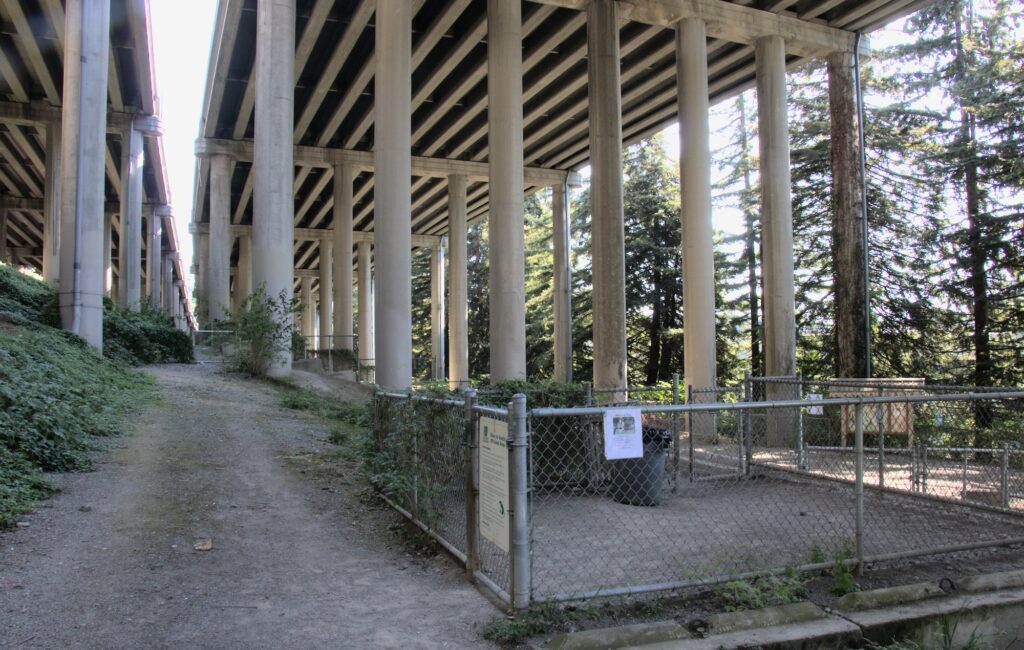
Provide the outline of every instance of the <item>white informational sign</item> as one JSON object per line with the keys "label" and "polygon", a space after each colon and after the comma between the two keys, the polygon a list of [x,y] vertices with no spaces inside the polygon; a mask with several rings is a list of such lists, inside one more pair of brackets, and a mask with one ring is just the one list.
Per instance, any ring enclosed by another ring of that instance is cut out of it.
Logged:
{"label": "white informational sign", "polygon": [[[807,411],[809,415],[823,415],[824,411],[823,406],[818,405],[808,407]],[[823,399],[823,394],[814,394],[812,393],[807,395],[807,399],[810,401],[814,401]]]}
{"label": "white informational sign", "polygon": [[641,458],[643,454],[642,426],[641,413],[639,409],[609,409],[604,412],[604,439],[605,457],[609,460],[636,458]]}
{"label": "white informational sign", "polygon": [[482,536],[492,542],[504,551],[509,552],[510,527],[508,510],[509,504],[509,453],[507,445],[509,423],[482,416],[479,421],[479,468],[480,472],[478,510],[479,525]]}

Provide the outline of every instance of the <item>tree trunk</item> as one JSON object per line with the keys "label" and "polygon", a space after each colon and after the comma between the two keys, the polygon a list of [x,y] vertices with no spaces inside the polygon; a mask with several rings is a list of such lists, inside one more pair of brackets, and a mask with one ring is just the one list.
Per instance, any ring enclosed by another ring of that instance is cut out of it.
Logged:
{"label": "tree trunk", "polygon": [[[646,385],[651,386],[656,384],[658,379],[662,342],[662,297],[655,291],[653,305],[653,311],[650,323],[650,341],[649,354],[646,366]],[[662,278],[660,270],[654,270],[654,287],[660,287]]]}
{"label": "tree trunk", "polygon": [[756,226],[758,215],[755,208],[751,175],[749,143],[747,128],[747,117],[743,95],[738,96],[738,107],[740,114],[739,133],[741,153],[740,159],[743,171],[743,192],[741,196],[741,208],[745,217],[746,230],[745,237],[744,259],[747,269],[748,296],[750,323],[750,361],[751,373],[755,376],[763,376],[763,357],[761,349],[760,307],[759,303],[757,269],[758,264]]}
{"label": "tree trunk", "polygon": [[833,214],[833,281],[836,355],[835,372],[838,378],[868,377],[868,321],[866,299],[867,276],[865,266],[863,196],[863,182],[860,162],[861,158],[852,53],[837,52],[828,56],[829,101],[831,122],[831,151]]}

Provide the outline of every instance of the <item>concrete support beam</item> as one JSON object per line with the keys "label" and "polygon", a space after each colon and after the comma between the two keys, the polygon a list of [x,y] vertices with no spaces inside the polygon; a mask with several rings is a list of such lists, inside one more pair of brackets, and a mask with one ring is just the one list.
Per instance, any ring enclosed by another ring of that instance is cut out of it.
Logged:
{"label": "concrete support beam", "polygon": [[376,258],[379,262],[376,275],[381,287],[375,297],[376,320],[380,325],[383,344],[376,360],[376,382],[389,388],[408,389],[412,380],[411,315],[411,71],[412,4],[406,0],[377,0],[376,25],[376,52],[374,141]]}
{"label": "concrete support beam", "polygon": [[148,229],[147,262],[146,269],[148,284],[147,290],[149,306],[154,309],[159,309],[161,305],[161,295],[162,285],[161,276],[163,265],[161,257],[162,249],[162,232],[163,218],[155,210],[148,216]]}
{"label": "concrete support beam", "polygon": [[[123,135],[121,185],[121,222],[119,252],[119,302],[121,306],[135,311],[140,307],[142,296],[141,280],[142,220],[143,171],[144,155],[142,133],[130,127]],[[68,131],[66,127],[63,132],[67,138]]]}
{"label": "concrete support beam", "polygon": [[358,283],[357,287],[358,309],[358,352],[361,365],[375,364],[375,331],[372,265],[371,242],[363,241],[357,244]]}
{"label": "concrete support beam", "polygon": [[[0,101],[0,123],[32,126],[62,122],[62,109],[43,102],[26,102]],[[162,135],[163,131],[161,121],[157,116],[142,113],[136,114],[117,111],[109,111],[104,115],[105,133],[120,134],[132,126],[137,130],[148,135]]]}
{"label": "concrete support beam", "polygon": [[333,332],[333,269],[334,245],[332,241],[326,240],[320,243],[319,274],[319,290],[320,300],[319,327],[320,339],[318,349],[326,349],[335,347],[331,336]]}
{"label": "concrete support beam", "polygon": [[[590,141],[592,156],[591,199],[592,209],[593,265],[593,356],[594,388],[623,388],[627,387],[625,300],[624,227],[620,60],[618,4],[612,0],[594,0],[588,7],[588,50]],[[622,401],[612,393],[611,401]]]}
{"label": "concrete support beam", "polygon": [[523,200],[524,183],[523,166],[522,60],[522,20],[520,3],[503,0],[487,0],[488,33],[488,102],[489,219],[490,255],[489,275],[490,327],[490,375],[492,383],[526,377],[525,324],[525,270]]}
{"label": "concrete support beam", "polygon": [[[334,171],[334,187],[333,272],[334,334],[339,337],[336,341],[336,348],[353,350],[353,239],[352,222],[353,200],[353,169],[347,165],[337,165]],[[323,258],[321,248],[321,265]]]}
{"label": "concrete support beam", "polygon": [[[295,0],[258,0],[257,9],[255,136],[253,163],[254,184],[253,201],[253,233],[254,281],[257,286],[262,286],[270,297],[291,300],[293,289],[293,225],[294,209],[292,183],[294,171],[292,157],[294,143],[292,137],[294,115]],[[278,353],[269,371],[270,376],[287,376],[291,370],[291,352],[283,351]]]}
{"label": "concrete support beam", "polygon": [[441,381],[445,379],[447,367],[446,358],[446,342],[444,329],[446,320],[445,299],[446,295],[445,268],[445,243],[442,238],[441,245],[431,250],[431,340],[432,362],[432,380]]}
{"label": "concrete support beam", "polygon": [[[60,188],[61,168],[61,125],[59,120],[46,124],[45,147],[45,163],[43,221],[43,277],[46,282],[55,285],[59,279],[61,204]],[[109,269],[109,248],[105,257],[107,262],[105,269]]]}
{"label": "concrete support beam", "polygon": [[573,369],[571,288],[570,227],[568,215],[568,205],[567,186],[559,184],[552,187],[553,275],[553,301],[554,335],[553,347],[554,359],[554,381],[571,382]]}
{"label": "concrete support beam", "polygon": [[[792,376],[796,374],[795,296],[790,164],[785,57],[784,43],[779,36],[761,38],[756,45],[757,86],[762,197],[762,266],[764,313],[764,339],[765,371],[767,376]],[[769,446],[795,443],[796,414],[786,410],[769,419],[767,437]],[[770,383],[766,398],[771,400],[795,397],[792,393]]]}
{"label": "concrete support beam", "polygon": [[210,185],[209,262],[206,291],[210,321],[221,321],[228,319],[230,303],[230,260],[233,238],[230,232],[231,182],[232,161],[226,156],[216,156],[211,160]]}
{"label": "concrete support beam", "polygon": [[106,149],[107,63],[109,48],[110,6],[108,2],[68,2],[65,18],[65,39],[62,126],[61,177],[61,233],[59,287],[59,303],[62,327],[83,338],[99,350],[103,346],[102,263],[104,193],[104,156]]}
{"label": "concrete support beam", "polygon": [[717,386],[714,247],[712,226],[711,171],[706,34],[704,22],[699,19],[688,18],[677,23],[676,32],[680,128],[680,169],[684,318],[684,371],[685,385],[701,388]]}
{"label": "concrete support beam", "polygon": [[448,178],[448,215],[450,251],[449,262],[448,350],[449,354],[448,378],[450,387],[457,388],[468,385],[469,377],[468,348],[468,296],[467,249],[467,180],[465,176],[453,175]]}
{"label": "concrete support beam", "polygon": [[[621,3],[623,19],[663,27],[671,27],[681,20],[689,18],[705,21],[708,36],[736,43],[751,44],[764,37],[776,36],[784,39],[786,51],[800,56],[819,57],[837,51],[852,52],[855,46],[855,34],[851,32],[830,27],[819,22],[811,22],[788,15],[779,14],[742,5],[725,0],[630,0]],[[538,3],[581,10],[585,10],[591,0],[532,0]]]}
{"label": "concrete support beam", "polygon": [[[295,146],[294,153],[294,164],[309,167],[334,167],[346,165],[352,168],[354,173],[374,171],[375,162],[372,152],[305,146]],[[445,178],[455,173],[476,181],[487,181],[489,177],[488,163],[462,160],[412,156],[410,160],[412,176]],[[219,154],[228,155],[237,160],[247,162],[253,159],[254,147],[252,141],[204,138],[196,142],[196,155],[204,158]],[[566,181],[573,187],[582,183],[577,172],[536,167],[523,167],[525,182],[530,185],[541,186]]]}

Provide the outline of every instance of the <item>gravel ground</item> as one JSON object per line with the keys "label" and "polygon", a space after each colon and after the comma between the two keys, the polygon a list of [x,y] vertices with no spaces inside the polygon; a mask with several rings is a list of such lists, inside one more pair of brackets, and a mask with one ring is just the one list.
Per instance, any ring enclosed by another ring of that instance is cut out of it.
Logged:
{"label": "gravel ground", "polygon": [[[446,556],[412,551],[393,513],[367,498],[353,468],[330,456],[325,423],[279,408],[276,388],[228,376],[214,364],[149,368],[158,382],[162,399],[139,414],[132,432],[99,458],[95,473],[54,477],[62,492],[26,516],[18,529],[0,535],[0,648],[398,648],[487,647],[475,629],[498,613]],[[196,550],[209,540],[212,550]]]}

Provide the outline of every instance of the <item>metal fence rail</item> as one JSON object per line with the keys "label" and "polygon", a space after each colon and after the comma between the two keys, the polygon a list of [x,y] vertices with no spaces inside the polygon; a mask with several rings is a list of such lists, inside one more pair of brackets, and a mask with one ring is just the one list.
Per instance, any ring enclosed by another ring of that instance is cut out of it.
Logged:
{"label": "metal fence rail", "polygon": [[462,401],[378,393],[374,433],[377,449],[374,481],[387,499],[463,561],[468,571],[510,605],[679,588],[794,568],[825,568],[837,560],[854,563],[1024,542],[1024,453],[1012,443],[1024,437],[1020,423],[1024,392],[954,393],[829,397],[813,400],[749,401],[756,390],[750,382],[738,389],[689,390],[690,403],[630,404],[642,413],[643,457],[608,461],[603,423],[612,406],[527,409],[527,397],[519,394],[506,408],[480,406],[471,390]]}

